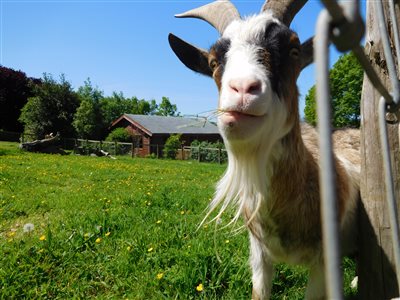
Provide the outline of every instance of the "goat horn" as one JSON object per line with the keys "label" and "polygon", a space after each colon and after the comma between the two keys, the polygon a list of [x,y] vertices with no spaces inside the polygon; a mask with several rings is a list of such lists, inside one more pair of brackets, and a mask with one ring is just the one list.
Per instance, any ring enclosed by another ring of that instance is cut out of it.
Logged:
{"label": "goat horn", "polygon": [[289,27],[292,21],[295,16],[305,4],[308,0],[270,0],[265,2],[263,6],[261,11],[263,12],[267,10],[271,10],[274,16]]}
{"label": "goat horn", "polygon": [[175,17],[180,18],[196,18],[201,19],[207,22],[218,30],[221,35],[222,35],[226,28],[233,20],[240,19],[240,15],[236,8],[230,1],[224,0],[218,0],[208,4],[192,10],[188,11],[184,13],[175,15]]}

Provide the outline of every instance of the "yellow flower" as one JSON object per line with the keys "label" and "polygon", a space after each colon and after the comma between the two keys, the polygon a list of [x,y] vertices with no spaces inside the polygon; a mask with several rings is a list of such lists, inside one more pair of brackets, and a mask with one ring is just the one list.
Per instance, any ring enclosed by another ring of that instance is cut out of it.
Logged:
{"label": "yellow flower", "polygon": [[149,249],[146,251],[151,252],[154,250],[153,247],[149,247],[151,248],[147,248]]}
{"label": "yellow flower", "polygon": [[163,278],[164,274],[165,273],[158,273],[156,276],[157,279],[160,280]]}
{"label": "yellow flower", "polygon": [[105,233],[105,236],[108,237],[111,233],[112,232],[109,232]]}
{"label": "yellow flower", "polygon": [[11,231],[7,233],[7,236],[10,238],[14,237],[16,233],[15,231]]}
{"label": "yellow flower", "polygon": [[84,236],[85,239],[89,238],[90,233],[89,235],[89,233],[85,233]]}
{"label": "yellow flower", "polygon": [[227,245],[230,241],[229,240],[225,240],[225,242]]}
{"label": "yellow flower", "polygon": [[131,251],[132,249],[131,245],[130,247],[129,245],[126,249],[128,250],[126,251]]}
{"label": "yellow flower", "polygon": [[96,243],[100,243],[101,242],[101,238],[100,237],[95,240]]}
{"label": "yellow flower", "polygon": [[204,288],[202,283],[200,283],[196,288],[196,289],[198,292],[202,292]]}
{"label": "yellow flower", "polygon": [[43,236],[40,236],[39,240],[41,241],[45,241],[46,240],[46,236],[45,235],[41,235]]}
{"label": "yellow flower", "polygon": [[155,224],[159,224],[163,221],[159,220],[155,222],[157,223]]}
{"label": "yellow flower", "polygon": [[183,210],[179,213],[182,215],[186,214],[185,213],[185,211]]}

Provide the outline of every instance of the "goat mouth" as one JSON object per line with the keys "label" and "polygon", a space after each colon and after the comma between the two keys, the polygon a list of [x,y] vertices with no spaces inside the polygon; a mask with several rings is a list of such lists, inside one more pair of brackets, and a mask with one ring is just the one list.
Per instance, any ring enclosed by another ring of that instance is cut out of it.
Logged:
{"label": "goat mouth", "polygon": [[247,112],[243,111],[231,111],[221,110],[221,116],[227,117],[231,117],[235,119],[248,118],[255,118],[264,116],[264,115],[252,113]]}
{"label": "goat mouth", "polygon": [[221,111],[221,116],[220,114],[221,121],[230,127],[233,127],[235,124],[248,121],[257,119],[262,117],[265,115],[259,115],[251,113],[249,113],[241,111]]}

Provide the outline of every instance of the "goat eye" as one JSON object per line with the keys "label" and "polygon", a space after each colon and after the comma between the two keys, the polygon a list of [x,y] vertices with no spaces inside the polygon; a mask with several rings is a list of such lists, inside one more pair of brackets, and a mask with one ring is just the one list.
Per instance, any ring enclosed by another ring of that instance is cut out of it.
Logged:
{"label": "goat eye", "polygon": [[300,56],[300,50],[297,48],[291,48],[289,52],[289,56],[295,59],[298,59]]}
{"label": "goat eye", "polygon": [[211,62],[210,60],[209,65],[212,71],[214,71],[218,66],[218,61],[215,59],[211,59]]}

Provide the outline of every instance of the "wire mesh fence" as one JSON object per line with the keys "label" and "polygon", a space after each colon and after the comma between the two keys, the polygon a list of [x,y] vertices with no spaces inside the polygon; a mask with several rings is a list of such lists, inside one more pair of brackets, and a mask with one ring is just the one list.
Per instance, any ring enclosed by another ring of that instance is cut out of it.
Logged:
{"label": "wire mesh fence", "polygon": [[[319,16],[316,28],[315,47],[315,55],[317,86],[318,124],[320,136],[321,160],[321,170],[320,175],[322,206],[321,211],[323,226],[324,254],[328,299],[343,299],[343,292],[340,265],[338,227],[336,216],[337,212],[335,204],[335,186],[332,150],[330,115],[331,115],[328,66],[329,60],[328,49],[331,40],[340,51],[352,50],[362,66],[371,83],[382,96],[379,105],[379,118],[380,136],[385,173],[386,196],[392,234],[393,253],[398,284],[400,287],[400,254],[399,229],[397,211],[397,205],[395,197],[387,128],[387,124],[399,123],[400,117],[399,109],[400,95],[400,86],[395,64],[399,69],[399,64],[393,59],[392,46],[399,60],[400,46],[394,0],[389,0],[389,14],[392,18],[392,22],[388,22],[384,14],[382,1],[374,1],[376,15],[375,17],[379,27],[383,46],[383,50],[392,87],[392,93],[388,90],[379,78],[360,44],[365,27],[360,14],[359,1],[351,1],[338,3],[337,1],[321,0],[326,8]],[[391,45],[387,27],[391,23],[390,28],[394,45]],[[389,119],[388,113],[393,114]]]}

